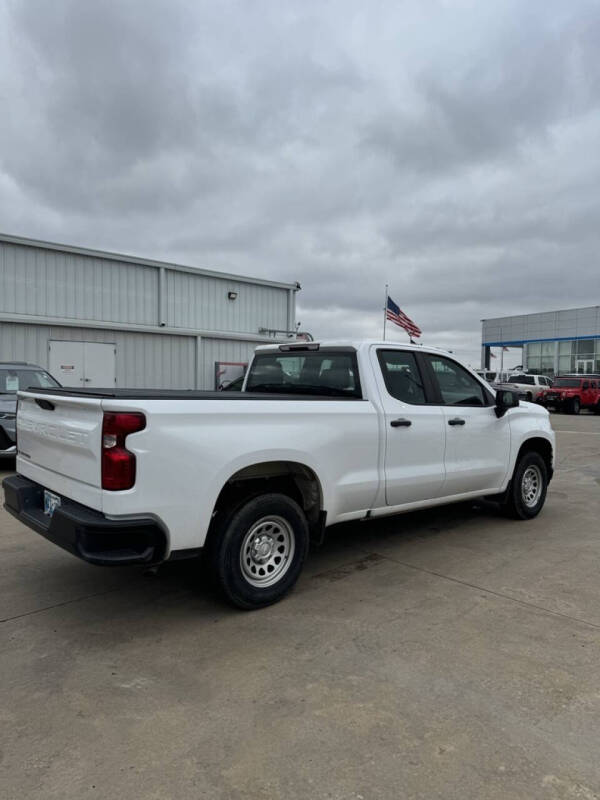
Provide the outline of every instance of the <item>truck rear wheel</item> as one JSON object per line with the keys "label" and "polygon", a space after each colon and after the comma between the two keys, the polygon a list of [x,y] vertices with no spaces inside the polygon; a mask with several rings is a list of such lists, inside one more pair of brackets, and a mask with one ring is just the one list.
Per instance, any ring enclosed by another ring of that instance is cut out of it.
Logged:
{"label": "truck rear wheel", "polygon": [[545,502],[548,485],[548,472],[546,464],[540,454],[534,451],[528,451],[523,454],[516,465],[513,476],[502,505],[507,516],[516,519],[524,520],[531,519],[539,514]]}
{"label": "truck rear wheel", "polygon": [[273,493],[256,497],[247,502],[226,521],[214,544],[212,558],[212,568],[220,588],[231,603],[241,609],[255,609],[277,602],[294,586],[300,574],[308,552],[309,542],[309,532],[307,520],[300,506],[287,495]]}

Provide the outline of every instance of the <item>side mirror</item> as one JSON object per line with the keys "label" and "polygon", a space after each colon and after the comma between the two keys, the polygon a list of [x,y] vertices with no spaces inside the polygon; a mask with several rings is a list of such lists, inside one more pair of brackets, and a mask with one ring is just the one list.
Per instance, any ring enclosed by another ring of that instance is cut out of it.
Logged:
{"label": "side mirror", "polygon": [[510,390],[499,389],[496,393],[495,413],[498,418],[502,417],[509,409],[519,406],[519,398],[517,392]]}

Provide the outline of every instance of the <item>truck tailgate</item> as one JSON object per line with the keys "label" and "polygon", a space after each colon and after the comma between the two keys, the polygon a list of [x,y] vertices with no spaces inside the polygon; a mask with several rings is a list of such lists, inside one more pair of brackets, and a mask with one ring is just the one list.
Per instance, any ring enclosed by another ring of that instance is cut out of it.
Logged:
{"label": "truck tailgate", "polygon": [[[66,396],[50,396],[43,393],[24,392],[19,394],[17,426],[18,472],[58,492],[68,493],[73,498],[99,508],[101,504],[101,442],[103,417],[101,399]],[[92,497],[96,498],[96,502],[89,502]]]}

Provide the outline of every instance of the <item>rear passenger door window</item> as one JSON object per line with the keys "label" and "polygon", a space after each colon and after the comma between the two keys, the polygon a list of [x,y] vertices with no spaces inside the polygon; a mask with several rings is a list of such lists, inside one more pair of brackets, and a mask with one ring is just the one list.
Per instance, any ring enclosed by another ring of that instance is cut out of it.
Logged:
{"label": "rear passenger door window", "polygon": [[414,353],[408,351],[392,350],[378,350],[378,357],[387,392],[394,398],[402,402],[414,405],[420,405],[427,403],[422,377]]}

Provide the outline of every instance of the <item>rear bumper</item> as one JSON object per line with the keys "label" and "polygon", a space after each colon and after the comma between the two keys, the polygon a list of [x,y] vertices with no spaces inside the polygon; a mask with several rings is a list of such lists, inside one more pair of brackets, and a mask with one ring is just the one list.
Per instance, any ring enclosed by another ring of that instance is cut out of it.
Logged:
{"label": "rear bumper", "polygon": [[148,518],[125,519],[117,520],[107,518],[100,512],[64,498],[60,507],[56,508],[51,518],[44,513],[44,487],[20,475],[15,475],[4,479],[5,509],[17,519],[53,543],[91,564],[106,566],[156,563],[163,560],[166,547],[165,535],[155,520]]}

